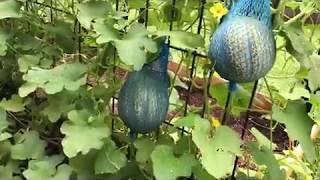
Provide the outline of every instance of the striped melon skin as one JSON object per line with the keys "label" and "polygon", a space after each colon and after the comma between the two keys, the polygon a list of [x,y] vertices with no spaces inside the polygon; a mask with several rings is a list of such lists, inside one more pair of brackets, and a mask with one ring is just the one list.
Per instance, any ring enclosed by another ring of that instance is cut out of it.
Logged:
{"label": "striped melon skin", "polygon": [[230,81],[241,83],[256,81],[267,74],[271,69],[275,60],[275,41],[271,30],[265,25],[256,19],[248,17],[242,17],[238,16],[223,22],[213,35],[209,49],[209,57],[212,61],[215,69],[221,77]]}
{"label": "striped melon skin", "polygon": [[132,132],[139,133],[148,133],[157,129],[166,118],[168,109],[169,102],[168,91],[168,82],[164,80],[164,79],[161,73],[153,71],[148,68],[143,68],[142,70],[129,74],[128,78],[122,87],[119,94],[118,105],[119,116],[125,124]]}

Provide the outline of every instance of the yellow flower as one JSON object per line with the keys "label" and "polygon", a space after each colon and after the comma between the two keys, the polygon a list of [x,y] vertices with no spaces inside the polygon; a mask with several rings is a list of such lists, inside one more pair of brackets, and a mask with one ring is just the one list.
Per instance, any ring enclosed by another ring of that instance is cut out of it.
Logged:
{"label": "yellow flower", "polygon": [[212,12],[213,17],[217,18],[221,19],[220,18],[228,13],[228,9],[225,7],[224,6],[222,3],[215,3],[210,9],[211,14]]}
{"label": "yellow flower", "polygon": [[221,126],[221,124],[219,120],[214,117],[212,117],[211,122],[212,122],[212,126],[216,128],[220,126]]}

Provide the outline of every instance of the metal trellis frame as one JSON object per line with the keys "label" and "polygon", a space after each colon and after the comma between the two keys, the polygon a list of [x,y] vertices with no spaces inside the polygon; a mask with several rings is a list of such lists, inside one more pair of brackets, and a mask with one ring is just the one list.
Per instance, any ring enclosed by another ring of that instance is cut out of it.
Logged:
{"label": "metal trellis frame", "polygon": [[[53,10],[67,15],[71,15],[73,14],[62,9],[57,8],[55,3],[52,2],[55,0],[50,0],[48,4],[36,1],[28,0],[26,2],[27,11],[31,3],[50,9],[50,20],[53,24],[54,20]],[[79,22],[75,16],[74,23],[74,32],[77,36],[76,40],[77,46],[77,53],[81,55],[82,43],[81,45],[82,40],[81,33],[81,26]],[[206,2],[206,0],[200,0],[199,3],[199,10],[198,8],[199,17],[197,29],[197,34],[201,34],[202,27],[204,18],[204,13]],[[208,58],[208,56],[200,53],[196,51],[191,52],[192,58],[191,68],[190,72],[189,77],[192,80],[194,76],[197,57]],[[188,86],[183,115],[186,116],[188,112],[188,108],[190,101],[190,95],[192,91],[192,83],[189,83]],[[144,18],[144,22],[146,29],[149,21],[149,12],[148,10],[150,6],[150,0],[146,0],[145,5]],[[172,15],[171,21],[169,25],[169,30],[172,31],[173,29],[173,21],[175,14],[174,8],[176,7],[176,0],[172,0],[172,10],[171,17]],[[242,140],[245,135],[249,117],[251,111],[248,110],[245,117],[245,122],[243,126],[243,130],[241,134]],[[252,105],[255,94],[257,89],[258,81],[256,81],[253,88],[248,109],[250,109]],[[172,46],[170,42],[170,37],[168,43],[170,48],[184,53],[188,53],[190,51],[178,47]],[[210,85],[210,80],[214,72],[212,68],[209,72],[208,81],[207,87],[204,87],[208,93]],[[225,106],[225,110],[229,107],[232,94],[229,91],[227,100]],[[233,170],[232,177],[234,178],[238,161],[240,158],[236,157]],[[182,135],[191,133],[183,128],[177,128],[181,132],[181,136]],[[116,97],[112,97],[112,111],[115,112],[115,105]],[[118,12],[120,3],[119,0],[115,0],[116,5],[116,9]],[[227,119],[227,111],[223,117],[223,124]],[[113,117],[112,122],[112,132],[114,129],[115,119]],[[168,125],[173,127],[174,125],[169,122],[165,121],[164,124]],[[202,117],[203,117],[205,113],[205,105],[203,106]],[[113,73],[116,73],[115,62],[114,60]],[[74,11],[74,5],[76,0],[72,0],[72,7]],[[78,56],[80,62],[81,60],[81,56]],[[114,52],[114,57],[116,57],[116,52]],[[113,77],[114,82],[116,77]]]}

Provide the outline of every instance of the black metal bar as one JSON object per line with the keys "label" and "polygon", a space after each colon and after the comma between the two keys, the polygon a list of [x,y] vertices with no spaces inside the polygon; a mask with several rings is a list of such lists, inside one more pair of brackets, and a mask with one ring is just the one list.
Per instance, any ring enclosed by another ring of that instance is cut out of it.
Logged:
{"label": "black metal bar", "polygon": [[172,4],[171,15],[171,19],[169,27],[169,30],[172,31],[173,27],[173,20],[175,16],[175,10],[174,12],[175,8],[176,0],[172,0]]}
{"label": "black metal bar", "polygon": [[223,118],[221,124],[223,125],[225,124],[227,120],[227,116],[229,112],[230,101],[232,96],[232,94],[230,90],[228,90],[227,100],[226,101],[224,111]]}
{"label": "black metal bar", "polygon": [[[53,8],[50,8],[50,22],[53,23]],[[50,7],[53,7],[53,0],[50,0]]]}
{"label": "black metal bar", "polygon": [[[178,47],[170,45],[169,46],[170,48],[184,52],[186,52],[186,53],[190,51],[179,47]],[[194,51],[190,53],[192,54],[192,55],[204,58],[208,58],[208,56],[203,54],[198,53],[195,51]]]}
{"label": "black metal bar", "polygon": [[150,0],[146,0],[146,4],[145,17],[145,27],[147,30],[148,22],[149,8],[150,4]]}
{"label": "black metal bar", "polygon": [[[114,55],[113,64],[114,62],[113,71],[113,82],[117,81],[116,80],[116,75],[115,77],[116,71],[116,50],[114,51]],[[112,100],[112,112],[114,115],[115,109],[115,99],[116,99],[113,95]],[[115,121],[115,120],[112,116],[112,122],[111,126],[112,132],[114,131]],[[119,0],[116,0],[116,11],[118,11],[119,7]]]}
{"label": "black metal bar", "polygon": [[[174,12],[175,14],[174,9],[176,4],[176,0],[172,0],[172,6],[171,15],[171,19],[169,27],[169,30],[172,31],[173,29],[173,22]],[[171,45],[170,37],[169,35],[168,40],[168,44],[170,48],[171,46],[170,43]]]}
{"label": "black metal bar", "polygon": [[[204,10],[205,0],[202,0],[200,6],[201,6],[200,9],[200,15],[199,22],[197,30],[197,34],[200,34],[201,33],[202,25],[203,16]],[[190,95],[192,87],[192,83],[191,82],[188,86],[188,90],[186,99],[185,103],[184,114],[185,117],[187,114],[189,101],[190,99]],[[190,80],[192,80],[194,72],[195,67],[196,55],[194,55],[192,60],[192,64],[190,74]]]}
{"label": "black metal bar", "polygon": [[[30,32],[31,28],[31,25],[28,21],[27,23],[27,32]],[[26,10],[28,13],[29,9],[29,3],[27,0],[25,3]]]}
{"label": "black metal bar", "polygon": [[[191,134],[190,132],[185,130],[184,128],[176,127],[175,128],[177,129],[184,132],[184,133]],[[169,122],[165,121],[162,123],[169,125],[169,126],[174,127],[174,125]]]}
{"label": "black metal bar", "polygon": [[[257,81],[255,81],[251,96],[249,103],[247,112],[246,113],[245,121],[241,132],[241,140],[245,139],[244,138],[244,134],[245,135],[248,124],[249,114],[250,116],[250,110],[253,103],[253,101],[255,97],[256,92],[258,83],[258,79]],[[234,165],[232,173],[232,179],[235,179],[235,173],[237,168],[237,164],[239,160],[239,157],[237,156],[234,162]]]}

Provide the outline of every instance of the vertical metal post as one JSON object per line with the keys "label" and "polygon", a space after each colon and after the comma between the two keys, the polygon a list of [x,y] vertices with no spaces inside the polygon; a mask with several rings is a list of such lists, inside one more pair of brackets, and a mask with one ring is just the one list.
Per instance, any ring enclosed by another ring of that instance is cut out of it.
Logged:
{"label": "vertical metal post", "polygon": [[[184,116],[186,116],[188,111],[188,106],[190,98],[190,95],[192,87],[192,81],[195,67],[196,55],[194,54],[193,56],[191,70],[189,76],[191,82],[188,86],[187,96],[186,98],[184,110]],[[203,17],[204,13],[204,7],[206,2],[207,1],[203,0],[200,3],[200,16],[197,30],[197,34],[199,34],[201,33]],[[182,136],[183,134],[183,130],[181,134]]]}
{"label": "vertical metal post", "polygon": [[[250,110],[252,106],[254,98],[255,98],[256,91],[257,89],[258,81],[255,81],[251,96],[249,103],[247,113],[246,111],[245,121],[243,125],[243,127],[241,133],[241,140],[244,140],[244,137],[247,129],[249,116],[250,116]],[[233,169],[232,174],[232,179],[235,179],[235,175],[237,167],[237,164],[239,160],[239,159],[238,155],[235,160]]]}
{"label": "vertical metal post", "polygon": [[[116,55],[117,57],[116,53],[116,49],[114,49],[113,60],[113,81],[115,84],[116,78]],[[113,95],[112,100],[112,112],[114,115],[115,109],[115,98]],[[112,132],[114,131],[115,121],[114,117],[112,117],[112,125],[111,123]],[[120,10],[119,9],[119,0],[116,0],[116,11]]]}

